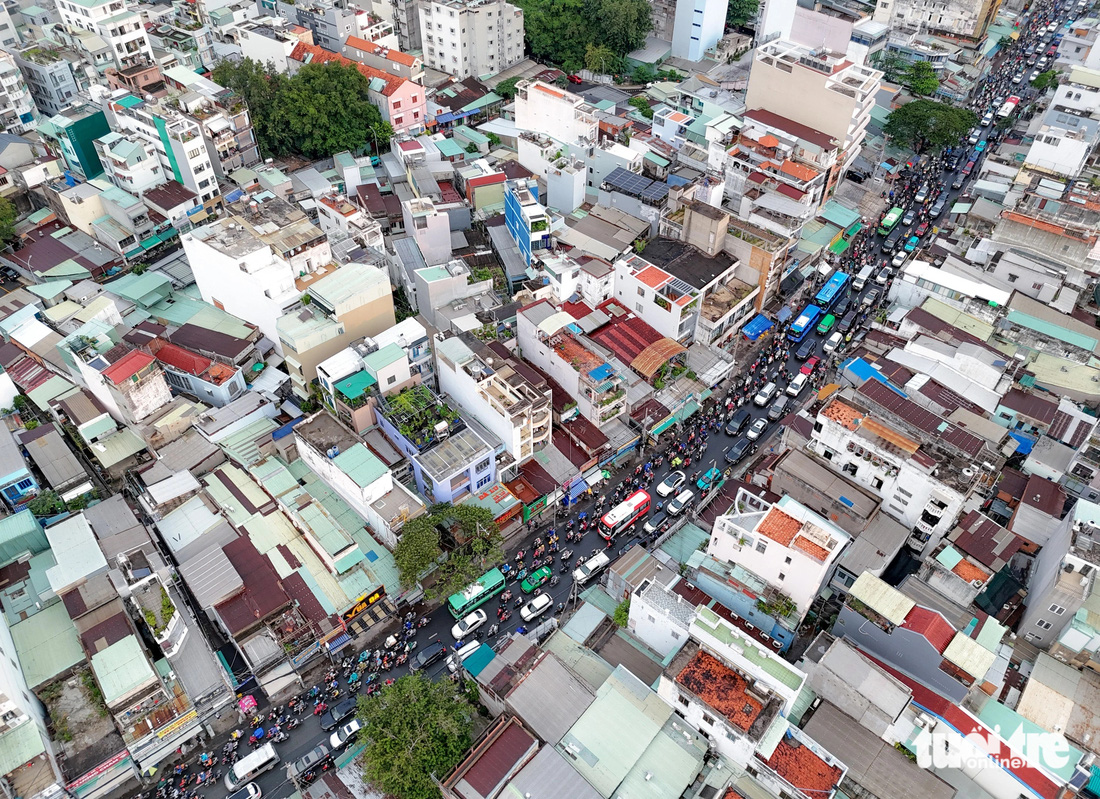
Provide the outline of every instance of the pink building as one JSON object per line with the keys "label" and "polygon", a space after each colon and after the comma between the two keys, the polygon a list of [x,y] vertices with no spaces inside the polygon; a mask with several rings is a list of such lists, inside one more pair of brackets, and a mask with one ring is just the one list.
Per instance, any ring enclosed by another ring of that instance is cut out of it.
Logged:
{"label": "pink building", "polygon": [[379,110],[383,119],[390,123],[395,132],[417,134],[425,128],[426,101],[425,90],[420,84],[396,75],[392,75],[317,46],[302,43],[295,46],[290,58],[292,71],[303,64],[334,62],[347,65],[353,64],[370,82],[368,98]]}

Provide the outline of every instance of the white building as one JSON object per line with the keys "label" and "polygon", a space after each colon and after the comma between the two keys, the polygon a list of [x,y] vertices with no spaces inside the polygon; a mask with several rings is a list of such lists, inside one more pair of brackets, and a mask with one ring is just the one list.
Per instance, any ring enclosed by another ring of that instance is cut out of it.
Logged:
{"label": "white building", "polygon": [[71,29],[91,31],[101,38],[108,45],[116,66],[120,69],[155,62],[154,54],[140,14],[122,0],[80,0],[80,2],[57,3],[57,10],[63,24]]}
{"label": "white building", "polygon": [[27,84],[12,55],[5,52],[0,52],[0,128],[6,133],[19,135],[35,129],[37,125],[37,109]]}
{"label": "white building", "polygon": [[1074,179],[1079,175],[1092,149],[1094,142],[1083,130],[1071,130],[1061,127],[1045,124],[1035,133],[1031,146],[1024,159],[1023,169],[1027,172],[1038,173],[1064,179]]}
{"label": "white building", "polygon": [[548,136],[560,142],[571,144],[579,142],[594,143],[597,138],[598,124],[596,109],[580,96],[557,88],[541,81],[519,81],[516,86],[515,107],[515,120],[517,128]]}
{"label": "white building", "polygon": [[437,369],[440,393],[446,395],[502,441],[506,450],[518,464],[530,458],[541,445],[550,440],[551,392],[548,383],[533,384],[525,374],[533,374],[532,370],[518,371],[509,360],[501,358],[473,336],[463,335],[445,339],[436,343]]}
{"label": "white building", "polygon": [[117,187],[133,194],[140,195],[149,190],[166,182],[171,174],[161,169],[160,160],[154,147],[142,138],[135,136],[125,136],[112,132],[96,140],[94,144],[106,177]]}
{"label": "white building", "polygon": [[325,235],[308,220],[304,214],[278,198],[269,198],[260,204],[253,201],[247,217],[232,214],[183,236],[182,241],[198,287],[204,301],[257,325],[283,355],[277,324],[279,318],[299,301],[303,291],[295,284],[300,275],[316,272],[331,263],[331,252]]}
{"label": "white building", "polygon": [[428,66],[461,79],[469,77],[491,77],[522,60],[524,56],[524,27],[522,10],[502,0],[434,0],[420,4],[419,13],[425,63]]}
{"label": "white building", "polygon": [[402,214],[406,233],[416,241],[426,264],[430,266],[447,263],[451,257],[450,219],[447,213],[437,210],[431,199],[423,197],[406,200],[402,204]]}
{"label": "white building", "polygon": [[[773,608],[772,615],[788,618],[794,615],[801,619],[830,577],[836,560],[851,538],[847,533],[789,496],[785,496],[765,511],[748,510],[716,518],[707,552],[714,558],[729,563],[735,563],[764,580],[777,594],[773,599],[762,599]],[[793,601],[793,609],[784,599]]]}
{"label": "white building", "polygon": [[324,195],[317,200],[318,222],[322,230],[327,234],[351,238],[361,246],[384,250],[385,246],[380,222],[368,216],[357,206],[352,204],[343,195]]}
{"label": "white building", "polygon": [[671,51],[671,56],[692,61],[701,61],[707,52],[715,46],[725,33],[726,16],[729,0],[678,0],[676,4]]}

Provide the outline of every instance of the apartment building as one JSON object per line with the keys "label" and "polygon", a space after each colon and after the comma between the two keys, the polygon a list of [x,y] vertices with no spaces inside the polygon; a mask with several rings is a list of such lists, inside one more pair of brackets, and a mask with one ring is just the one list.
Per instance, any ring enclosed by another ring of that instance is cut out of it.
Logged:
{"label": "apartment building", "polygon": [[1002,0],[952,0],[948,3],[929,0],[884,0],[875,6],[873,20],[892,27],[908,26],[920,27],[929,32],[950,39],[960,39],[972,42],[979,42],[984,38],[990,25],[995,21]]}
{"label": "apartment building", "polygon": [[61,0],[56,5],[62,23],[70,29],[88,31],[99,37],[109,48],[114,66],[119,70],[156,63],[155,58],[141,17],[134,7],[120,0]]}
{"label": "apartment building", "polygon": [[528,266],[543,252],[551,248],[551,224],[550,213],[539,201],[539,192],[537,180],[532,178],[506,181],[505,190],[505,216],[507,229],[519,248],[520,256]]}
{"label": "apartment building", "polygon": [[818,131],[830,137],[839,150],[837,171],[842,171],[859,153],[884,73],[853,62],[840,53],[834,53],[822,48],[814,49],[778,38],[756,49],[745,97],[745,106],[750,112],[759,109],[769,111]]}
{"label": "apartment building", "polygon": [[541,81],[519,81],[516,86],[515,107],[515,119],[517,127],[522,130],[536,132],[566,144],[581,143],[594,144],[598,137],[598,122],[596,109],[580,96],[557,88]]}
{"label": "apartment building", "polygon": [[436,343],[439,389],[480,424],[487,428],[503,442],[505,449],[518,465],[529,458],[550,439],[551,397],[549,384],[525,364],[510,357],[505,358],[496,348],[491,348],[470,334],[462,334],[444,339]]}
{"label": "apartment building", "polygon": [[419,11],[425,65],[461,79],[491,77],[524,59],[524,35],[523,10],[502,0],[432,0],[421,3]]}
{"label": "apartment building", "polygon": [[20,135],[36,129],[38,122],[38,112],[33,97],[13,56],[6,52],[0,52],[0,129],[9,134]]}
{"label": "apartment building", "polygon": [[354,61],[413,82],[423,84],[424,74],[423,60],[418,56],[359,37],[350,36],[344,44],[342,54]]}
{"label": "apartment building", "polygon": [[167,85],[182,92],[175,100],[181,111],[191,116],[199,125],[218,178],[225,178],[237,169],[255,166],[261,159],[249,111],[242,97],[186,67],[177,66],[165,71],[164,76]]}
{"label": "apartment building", "polygon": [[715,47],[725,33],[726,15],[729,0],[694,0],[687,2],[681,0],[675,3],[675,12],[671,44],[671,56],[691,61],[701,61],[709,50]]}
{"label": "apartment building", "polygon": [[350,238],[360,246],[384,250],[384,238],[380,223],[372,217],[368,216],[357,206],[348,201],[345,196],[332,194],[321,196],[317,201],[318,225],[329,235],[331,240],[342,240]]}
{"label": "apartment building", "polygon": [[120,189],[140,195],[146,191],[167,182],[169,178],[161,168],[159,159],[155,150],[149,142],[137,137],[128,138],[113,132],[96,140],[94,144],[104,171],[104,177]]}

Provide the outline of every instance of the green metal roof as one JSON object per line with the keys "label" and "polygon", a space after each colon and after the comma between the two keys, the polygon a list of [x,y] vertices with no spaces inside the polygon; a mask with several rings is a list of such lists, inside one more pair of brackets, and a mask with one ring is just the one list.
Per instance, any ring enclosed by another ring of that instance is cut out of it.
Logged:
{"label": "green metal roof", "polygon": [[58,296],[73,285],[72,281],[66,280],[56,280],[39,284],[27,286],[27,290],[36,295],[45,299],[51,299]]}
{"label": "green metal roof", "polygon": [[45,753],[45,746],[37,725],[29,717],[26,721],[0,735],[0,774],[7,775],[33,760],[39,755]]}
{"label": "green metal roof", "polygon": [[[985,725],[994,730],[1005,740],[1037,740],[1037,734],[1050,735],[1046,730],[999,702],[993,701],[987,703],[978,716]],[[1058,747],[1038,746],[1034,755],[1029,748],[1028,757],[1037,757],[1043,768],[1067,781],[1074,775],[1077,764],[1084,753],[1063,740],[1061,744],[1064,749]],[[1015,738],[1021,730],[1028,738]]]}
{"label": "green metal roof", "polygon": [[490,141],[487,136],[472,128],[466,125],[457,125],[453,130],[453,136],[460,136],[470,142],[480,144],[488,144]]}
{"label": "green metal roof", "polygon": [[469,504],[491,511],[495,520],[517,505],[519,501],[506,487],[499,483],[493,483],[468,495],[461,501],[465,504]]}
{"label": "green metal roof", "polygon": [[99,419],[79,428],[79,432],[82,437],[87,443],[91,444],[94,439],[98,437],[103,436],[112,431],[118,429],[118,425],[114,419],[108,415],[106,415]]}
{"label": "green metal roof", "polygon": [[11,626],[10,631],[26,682],[32,689],[50,681],[86,659],[75,628],[62,602],[56,602],[23,621]]}
{"label": "green metal roof", "polygon": [[961,554],[953,547],[948,545],[936,556],[936,560],[942,565],[949,570],[953,569],[963,558]]}
{"label": "green metal roof", "polygon": [[466,149],[452,139],[445,138],[435,142],[441,154],[446,158],[462,155]]}
{"label": "green metal roof", "polygon": [[27,392],[27,396],[35,406],[44,411],[49,410],[49,401],[75,388],[73,384],[61,377],[55,375],[39,386],[31,391]]}
{"label": "green metal roof", "polygon": [[647,151],[643,157],[646,160],[648,160],[661,167],[667,167],[670,165],[670,161],[655,153]]}
{"label": "green metal roof", "polygon": [[90,446],[90,450],[98,462],[106,468],[110,468],[146,448],[145,441],[128,428],[123,428],[116,434],[99,440]]}
{"label": "green metal roof", "polygon": [[847,207],[834,200],[830,200],[823,206],[820,216],[827,221],[845,229],[857,222],[861,221],[861,215],[858,210],[854,210]]}
{"label": "green metal roof", "polygon": [[356,443],[353,447],[339,454],[333,461],[344,472],[360,487],[364,488],[372,484],[388,472],[388,468],[362,443]]}
{"label": "green metal roof", "polygon": [[368,389],[377,384],[377,380],[371,374],[364,370],[358,372],[334,384],[334,389],[347,398],[352,400],[357,399],[363,395]]}
{"label": "green metal roof", "polygon": [[0,518],[0,562],[6,565],[28,551],[35,554],[49,550],[49,542],[30,510],[24,510],[11,516]]}
{"label": "green metal roof", "polygon": [[1091,352],[1097,348],[1098,338],[1088,336],[1055,323],[1035,317],[1017,310],[1008,310],[1007,321],[1035,331],[1047,337],[1059,340]]}
{"label": "green metal roof", "polygon": [[407,357],[405,350],[395,343],[391,343],[373,353],[363,358],[366,368],[375,373],[382,369]]}
{"label": "green metal roof", "polygon": [[262,459],[257,442],[277,429],[278,425],[269,418],[264,417],[248,425],[220,442],[219,445],[230,458],[246,466]]}
{"label": "green metal roof", "polygon": [[108,706],[122,698],[156,676],[147,659],[136,636],[132,634],[94,654],[91,659],[91,666],[102,691],[104,699]]}

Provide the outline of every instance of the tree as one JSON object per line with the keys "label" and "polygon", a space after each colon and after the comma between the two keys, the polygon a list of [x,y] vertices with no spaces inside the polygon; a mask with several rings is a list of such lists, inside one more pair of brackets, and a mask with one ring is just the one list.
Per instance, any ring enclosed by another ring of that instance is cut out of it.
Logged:
{"label": "tree", "polygon": [[933,101],[921,99],[912,101],[894,110],[889,114],[884,130],[885,134],[896,141],[907,144],[919,152],[928,147],[942,148],[955,143],[978,123],[978,118],[972,111]]}
{"label": "tree", "polygon": [[489,142],[491,148],[497,147],[501,144],[501,140],[499,136],[491,132],[485,134]]}
{"label": "tree", "polygon": [[402,528],[400,538],[394,550],[394,559],[399,571],[399,579],[403,588],[408,588],[416,583],[420,575],[429,569],[442,555],[439,532],[434,517],[427,515],[409,520]]}
{"label": "tree", "polygon": [[293,151],[311,159],[325,157],[346,150],[359,150],[365,147],[370,139],[367,129],[381,123],[380,113],[368,99],[369,80],[354,66],[333,63],[304,65],[277,96],[273,112],[285,129]]}
{"label": "tree", "polygon": [[654,117],[654,113],[647,99],[642,95],[629,98],[628,103],[635,108],[647,119],[651,119]]}
{"label": "tree", "polygon": [[593,40],[611,49],[616,55],[623,56],[643,46],[652,27],[652,7],[647,0],[589,0],[590,18],[596,21],[596,30]]}
{"label": "tree", "polygon": [[274,156],[285,152],[284,134],[273,115],[276,99],[290,78],[272,69],[269,73],[262,64],[249,58],[239,62],[223,61],[213,71],[213,79],[221,85],[235,92],[242,97],[248,108],[261,152],[265,156]]}
{"label": "tree", "polygon": [[618,59],[613,51],[607,46],[588,43],[585,54],[585,68],[597,74],[607,74],[613,70]]}
{"label": "tree", "polygon": [[909,88],[911,93],[917,96],[926,96],[934,94],[938,89],[940,84],[932,63],[925,61],[918,61],[911,64],[905,72],[903,82]]}
{"label": "tree", "polygon": [[[643,45],[652,26],[649,0],[517,0],[516,4],[524,11],[525,37],[532,56],[540,60],[560,65],[563,70],[572,73],[584,67],[589,44],[608,49],[615,57],[621,57]],[[606,57],[600,72],[621,71],[622,62],[617,58],[613,64]]]}
{"label": "tree", "polygon": [[15,226],[18,214],[15,205],[5,198],[0,198],[0,243],[4,243],[9,242],[16,237]]}
{"label": "tree", "polygon": [[66,504],[57,493],[50,491],[46,491],[39,494],[26,505],[34,516],[45,517],[66,511]]}
{"label": "tree", "polygon": [[901,83],[910,65],[908,61],[900,56],[892,55],[883,55],[874,62],[876,68],[884,72],[885,79],[889,82],[894,83]]}
{"label": "tree", "polygon": [[1049,89],[1057,86],[1059,82],[1057,72],[1053,70],[1049,70],[1039,74],[1031,83],[1034,88],[1041,92],[1045,92]]}
{"label": "tree", "polygon": [[439,790],[432,778],[440,779],[460,762],[471,742],[472,724],[476,711],[464,693],[448,680],[432,682],[420,673],[402,677],[373,697],[360,696],[358,700],[358,717],[362,726],[361,739],[368,742],[362,758],[366,779],[384,793],[408,799],[439,799]]}
{"label": "tree", "polygon": [[518,77],[512,77],[500,82],[493,90],[497,94],[507,101],[511,100],[515,97],[516,91],[516,84],[522,79]]}
{"label": "tree", "polygon": [[727,27],[739,27],[744,25],[749,22],[754,20],[759,8],[759,0],[730,0],[727,7],[726,22]]}

